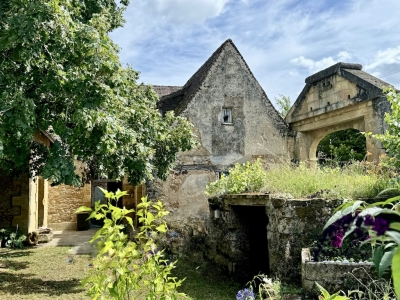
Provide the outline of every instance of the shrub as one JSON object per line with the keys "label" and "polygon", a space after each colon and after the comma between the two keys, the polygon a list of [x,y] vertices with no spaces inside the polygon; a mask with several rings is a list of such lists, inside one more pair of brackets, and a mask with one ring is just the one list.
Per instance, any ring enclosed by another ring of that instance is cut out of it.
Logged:
{"label": "shrub", "polygon": [[91,212],[89,218],[104,219],[104,226],[93,236],[91,243],[99,239],[98,245],[100,250],[93,262],[93,268],[87,277],[82,281],[83,285],[88,286],[88,295],[95,299],[135,299],[139,294],[147,300],[164,299],[162,300],[175,299],[179,296],[185,296],[175,290],[183,281],[170,276],[176,262],[169,262],[163,258],[163,252],[158,249],[153,238],[159,233],[165,233],[167,229],[166,224],[159,219],[168,214],[160,201],[153,203],[144,198],[138,206],[137,216],[139,216],[139,221],[142,225],[137,233],[135,241],[130,241],[128,236],[124,231],[124,222],[126,222],[133,231],[133,220],[128,216],[133,210],[121,209],[111,204],[128,193],[117,190],[116,194],[102,190],[108,200],[108,204],[102,204],[98,201],[95,205],[95,209],[84,207],[79,208],[76,212]]}
{"label": "shrub", "polygon": [[262,166],[260,158],[256,160],[256,161],[252,163],[248,162],[241,164],[237,163],[234,167],[229,170],[229,176],[222,174],[220,179],[217,181],[208,185],[207,184],[206,193],[208,195],[235,194],[246,192],[252,192],[259,191],[265,184],[266,174]]}

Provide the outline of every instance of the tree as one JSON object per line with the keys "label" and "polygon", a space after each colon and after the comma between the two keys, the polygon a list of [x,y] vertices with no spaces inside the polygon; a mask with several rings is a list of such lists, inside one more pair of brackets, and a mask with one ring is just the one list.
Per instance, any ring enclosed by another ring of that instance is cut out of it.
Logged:
{"label": "tree", "polygon": [[[130,67],[123,67],[118,56],[119,49],[107,34],[124,23],[123,14],[129,1],[121,0],[118,6],[114,0],[37,0],[33,1],[17,0],[5,0],[0,3],[0,169],[15,174],[30,171],[31,176],[40,175],[56,184],[80,184],[81,178],[75,174],[74,160],[79,159],[87,164],[86,180],[96,177],[120,178],[126,175],[132,184],[141,182],[155,173],[164,179],[178,151],[190,150],[194,140],[191,131],[191,126],[185,119],[168,114],[163,119],[156,109],[157,96],[151,87],[137,84],[138,73]],[[40,130],[48,130],[57,138],[50,150],[33,140],[33,135]]]}
{"label": "tree", "polygon": [[282,117],[283,118],[285,118],[289,111],[291,107],[291,102],[290,97],[289,97],[279,94],[279,98],[276,98],[275,96],[275,100],[278,106],[278,111]]}
{"label": "tree", "polygon": [[366,137],[357,130],[353,129],[347,129],[331,133],[323,138],[318,145],[317,150],[317,155],[322,156],[342,162],[348,162],[346,161],[356,160],[360,161],[363,160],[366,154]]}

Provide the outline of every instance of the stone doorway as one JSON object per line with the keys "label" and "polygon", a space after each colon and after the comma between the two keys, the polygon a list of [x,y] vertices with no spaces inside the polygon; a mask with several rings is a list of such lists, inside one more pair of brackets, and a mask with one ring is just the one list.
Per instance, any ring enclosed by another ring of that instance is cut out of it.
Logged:
{"label": "stone doorway", "polygon": [[251,280],[256,274],[265,274],[269,275],[270,272],[269,267],[269,258],[267,234],[268,218],[265,211],[265,206],[232,206],[232,212],[234,212],[241,225],[237,232],[241,246],[241,250],[243,257],[240,269],[243,276],[246,280]]}

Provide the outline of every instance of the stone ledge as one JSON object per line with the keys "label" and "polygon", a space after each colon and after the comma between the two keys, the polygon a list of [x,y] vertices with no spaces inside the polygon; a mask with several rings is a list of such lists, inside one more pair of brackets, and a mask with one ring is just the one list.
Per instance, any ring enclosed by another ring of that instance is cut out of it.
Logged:
{"label": "stone ledge", "polygon": [[53,229],[53,231],[73,230],[75,230],[77,229],[77,223],[75,222],[63,222],[61,223],[55,223],[49,224],[49,227]]}
{"label": "stone ledge", "polygon": [[371,278],[376,278],[375,273],[375,269],[373,263],[356,263],[334,262],[312,262],[309,248],[303,248],[301,255],[302,267],[301,265],[302,275],[302,286],[305,290],[312,291],[316,282],[317,282],[331,293],[341,290],[346,290],[346,285],[350,278],[354,276],[358,280],[364,283],[368,283]]}

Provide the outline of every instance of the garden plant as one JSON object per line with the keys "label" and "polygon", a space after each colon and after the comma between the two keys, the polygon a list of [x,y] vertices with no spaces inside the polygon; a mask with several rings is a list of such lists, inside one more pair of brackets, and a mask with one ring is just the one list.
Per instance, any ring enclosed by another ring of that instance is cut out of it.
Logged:
{"label": "garden plant", "polygon": [[177,292],[176,288],[180,286],[183,281],[171,276],[171,272],[177,262],[171,262],[164,258],[162,250],[158,249],[155,241],[156,235],[165,233],[167,229],[166,223],[160,220],[169,213],[165,211],[161,201],[151,202],[144,198],[137,208],[137,214],[141,225],[133,241],[129,239],[129,235],[125,231],[125,224],[130,230],[134,230],[132,218],[128,216],[135,211],[114,206],[112,202],[127,194],[118,190],[115,194],[102,189],[108,201],[107,205],[96,202],[94,210],[87,207],[80,207],[77,212],[90,212],[89,219],[104,219],[104,226],[93,236],[91,243],[97,242],[100,250],[93,262],[93,267],[89,274],[82,282],[88,289],[88,295],[95,299],[130,299],[163,300],[176,299],[185,295]]}

